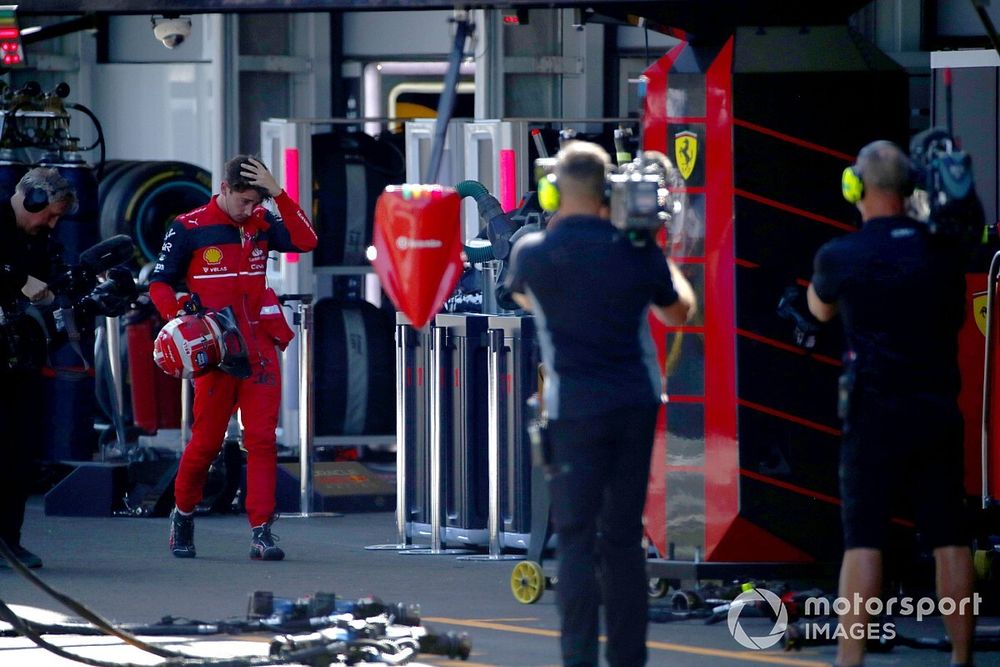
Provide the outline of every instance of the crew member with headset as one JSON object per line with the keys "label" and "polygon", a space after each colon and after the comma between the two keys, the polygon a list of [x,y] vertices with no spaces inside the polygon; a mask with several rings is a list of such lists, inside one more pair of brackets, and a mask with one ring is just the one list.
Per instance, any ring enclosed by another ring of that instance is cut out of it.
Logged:
{"label": "crew member with headset", "polygon": [[[50,270],[48,236],[61,217],[76,210],[77,200],[75,190],[55,168],[35,168],[28,171],[16,185],[14,195],[0,204],[0,347],[4,356],[0,363],[0,384],[4,389],[0,401],[0,422],[5,430],[3,463],[0,467],[0,537],[26,567],[37,568],[42,566],[42,559],[20,544],[26,502],[35,476],[32,470],[38,425],[42,422],[42,393],[37,360],[25,358],[28,346],[45,342],[28,340],[32,326],[23,313],[28,304],[48,301],[52,297],[45,284]],[[7,567],[7,562],[0,558],[0,567]],[[19,326],[28,323],[29,330]]]}
{"label": "crew member with headset", "polygon": [[[308,252],[317,246],[317,237],[305,213],[278,184],[263,163],[251,156],[239,155],[226,163],[220,192],[204,206],[179,216],[169,227],[151,279],[149,294],[165,321],[188,312],[182,307],[196,295],[202,307],[218,312],[231,306],[249,356],[249,377],[239,377],[215,368],[195,379],[192,436],[183,453],[175,482],[176,506],[172,513],[169,547],[174,556],[187,559],[195,556],[193,513],[201,499],[209,467],[222,446],[228,423],[236,407],[240,407],[247,461],[247,486],[246,509],[251,529],[250,558],[257,560],[281,560],[285,556],[270,530],[274,516],[277,468],[276,435],[281,395],[281,378],[276,347],[284,349],[293,337],[274,291],[266,286],[266,265],[269,251]],[[273,197],[280,219],[269,213],[260,203]],[[183,288],[191,294],[179,297],[175,290]]]}
{"label": "crew member with headset", "polygon": [[575,141],[566,144],[557,156],[553,180],[542,185],[558,188],[559,208],[544,231],[525,235],[514,248],[506,284],[517,304],[536,313],[545,377],[543,395],[555,473],[551,481],[552,515],[559,546],[557,599],[562,623],[562,653],[564,665],[598,665],[599,605],[604,602],[608,660],[611,665],[634,666],[646,663],[647,580],[642,522],[656,417],[661,403],[662,379],[646,317],[650,309],[668,325],[685,323],[696,308],[690,284],[655,243],[636,245],[610,223],[605,191],[610,159],[606,151],[594,143]]}
{"label": "crew member with headset", "polygon": [[[965,302],[964,268],[967,255],[959,239],[930,235],[927,224],[906,216],[906,201],[913,188],[915,173],[904,151],[888,141],[876,141],[865,146],[843,176],[843,195],[860,210],[863,225],[859,231],[823,244],[815,256],[813,279],[806,293],[810,312],[822,322],[841,314],[848,347],[841,384],[841,416],[843,423],[840,475],[845,550],[840,577],[840,596],[848,600],[878,598],[882,593],[882,567],[894,497],[912,500],[920,533],[933,550],[937,571],[938,598],[969,599],[973,590],[973,569],[963,503],[963,420],[956,400],[959,392],[958,333],[963,321]],[[952,644],[952,665],[971,665],[971,640],[975,619],[968,607],[965,612],[942,616]],[[839,640],[837,665],[845,667],[863,664],[866,640],[848,632]],[[839,618],[845,629],[869,622],[865,604]]]}

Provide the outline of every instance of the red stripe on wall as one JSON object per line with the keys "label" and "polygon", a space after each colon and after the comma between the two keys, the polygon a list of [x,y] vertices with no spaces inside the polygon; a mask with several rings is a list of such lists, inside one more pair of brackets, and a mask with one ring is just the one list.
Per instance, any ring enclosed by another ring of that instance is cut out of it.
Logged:
{"label": "red stripe on wall", "polygon": [[[666,103],[669,73],[676,59],[688,45],[683,41],[672,49],[644,72],[648,80],[642,118],[643,148],[667,152],[666,117]],[[647,498],[644,516],[647,533],[660,553],[666,553],[666,482],[664,468],[668,444],[667,437],[666,410],[660,409],[654,439],[649,483],[647,487]],[[662,324],[650,314],[653,331],[663,330]],[[659,345],[660,364],[665,363],[665,350]],[[673,400],[684,400],[678,397]]]}
{"label": "red stripe on wall", "polygon": [[668,403],[704,403],[704,396],[670,394],[668,393]]}
{"label": "red stripe on wall", "polygon": [[793,206],[740,189],[736,189],[735,194],[744,198],[803,217],[832,226],[845,231],[851,232],[857,230],[856,226],[819,215]]}
{"label": "red stripe on wall", "polygon": [[[786,482],[745,469],[740,468],[740,472],[741,476],[758,481],[827,503],[832,505],[839,506],[843,505],[841,499],[806,488]],[[890,521],[895,524],[905,527],[911,528],[916,526],[913,521],[897,517],[891,517]]]}
{"label": "red stripe on wall", "polygon": [[851,163],[855,162],[855,157],[851,155],[805,140],[759,125],[739,119],[734,119],[732,124],[741,127],[785,141],[813,151],[824,153]]}
{"label": "red stripe on wall", "polygon": [[838,367],[842,367],[842,361],[828,356],[814,353],[811,356],[818,361],[831,365]]}
{"label": "red stripe on wall", "polygon": [[705,358],[705,496],[706,500],[705,537],[706,556],[708,560],[739,512],[739,485],[731,483],[738,477],[737,402],[735,379],[735,288],[733,134],[732,121],[732,60],[734,39],[730,37],[706,72],[706,195],[705,349],[713,352]]}
{"label": "red stripe on wall", "polygon": [[741,329],[737,329],[737,334],[740,336],[798,355],[805,355],[805,350],[794,345],[785,343],[759,335],[749,331]]}
{"label": "red stripe on wall", "polygon": [[742,399],[738,399],[738,405],[745,407],[788,421],[825,433],[839,437],[841,436],[841,430],[814,422],[798,416],[763,405]]}
{"label": "red stripe on wall", "polygon": [[740,468],[740,475],[758,481],[780,488],[827,503],[840,506],[842,501],[839,498],[825,494],[764,475],[745,469]]}
{"label": "red stripe on wall", "polygon": [[772,339],[760,335],[743,329],[738,329],[737,334],[743,337],[753,340],[790,352],[801,355],[805,355],[816,361],[821,363],[838,367],[842,366],[842,363],[836,359],[824,355],[807,352],[806,350],[797,346]]}

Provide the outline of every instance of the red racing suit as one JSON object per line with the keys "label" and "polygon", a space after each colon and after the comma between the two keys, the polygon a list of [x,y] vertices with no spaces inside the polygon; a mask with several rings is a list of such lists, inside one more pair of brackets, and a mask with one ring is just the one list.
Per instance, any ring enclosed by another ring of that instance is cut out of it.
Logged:
{"label": "red racing suit", "polygon": [[243,380],[215,369],[195,379],[192,436],[183,452],[175,483],[176,506],[183,512],[192,512],[201,500],[208,470],[223,444],[228,423],[236,408],[240,407],[247,461],[246,512],[253,528],[270,520],[274,514],[277,464],[276,433],[281,397],[281,378],[276,347],[284,349],[293,337],[273,290],[266,286],[266,264],[269,251],[308,252],[317,246],[317,237],[304,211],[283,191],[274,198],[280,219],[259,205],[243,225],[236,223],[218,205],[215,197],[204,206],[177,217],[167,230],[151,279],[149,294],[164,320],[174,319],[181,307],[176,291],[187,291],[198,296],[203,307],[216,310],[231,306],[248,348],[253,375]]}

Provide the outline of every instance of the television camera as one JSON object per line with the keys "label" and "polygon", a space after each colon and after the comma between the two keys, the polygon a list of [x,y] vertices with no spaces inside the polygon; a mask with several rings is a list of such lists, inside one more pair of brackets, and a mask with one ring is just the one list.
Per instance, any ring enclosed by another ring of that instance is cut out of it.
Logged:
{"label": "television camera", "polygon": [[[613,169],[607,174],[604,196],[610,211],[610,219],[613,225],[622,232],[636,245],[643,245],[654,240],[660,229],[666,229],[670,238],[677,231],[676,225],[682,221],[683,199],[678,190],[683,187],[683,179],[664,154],[656,151],[641,151],[636,158]],[[538,199],[544,211],[553,212],[559,207],[559,198],[555,175],[556,158],[539,158],[535,163],[535,169],[538,180]]]}
{"label": "television camera", "polygon": [[633,161],[623,164],[607,177],[611,223],[628,236],[634,244],[641,245],[654,240],[660,229],[667,229],[668,238],[672,238],[677,230],[675,223],[680,223],[684,200],[677,192],[684,184],[679,173],[662,153],[655,151],[642,151]]}
{"label": "television camera", "polygon": [[[115,317],[124,314],[137,297],[137,288],[130,270],[121,265],[133,256],[134,244],[128,236],[118,235],[105,240],[80,253],[79,262],[75,264],[66,263],[57,251],[52,258],[53,273],[47,287],[54,297],[48,305],[31,304],[26,299],[0,309],[0,350],[7,368],[25,370],[38,369],[45,364],[48,350],[66,342],[78,348],[83,336],[92,331],[95,316]],[[86,357],[80,353],[86,367]]]}
{"label": "television camera", "polygon": [[926,220],[931,234],[960,238],[972,242],[978,241],[983,234],[985,215],[975,190],[971,157],[968,153],[959,149],[950,133],[941,128],[931,128],[915,135],[910,142],[910,158],[914,171],[914,184],[919,217]]}

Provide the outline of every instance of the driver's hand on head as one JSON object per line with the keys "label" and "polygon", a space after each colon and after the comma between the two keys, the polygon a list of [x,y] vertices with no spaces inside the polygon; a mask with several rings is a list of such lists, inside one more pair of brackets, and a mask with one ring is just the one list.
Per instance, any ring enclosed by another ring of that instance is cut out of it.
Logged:
{"label": "driver's hand on head", "polygon": [[252,185],[265,189],[272,198],[281,193],[281,188],[273,176],[262,163],[253,158],[250,158],[241,164],[241,175],[247,178]]}

